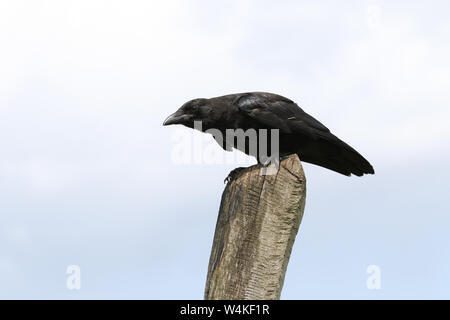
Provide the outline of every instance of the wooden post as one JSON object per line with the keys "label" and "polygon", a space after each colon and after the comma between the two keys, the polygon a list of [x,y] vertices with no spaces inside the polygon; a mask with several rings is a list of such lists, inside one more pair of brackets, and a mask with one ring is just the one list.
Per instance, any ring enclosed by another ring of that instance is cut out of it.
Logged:
{"label": "wooden post", "polygon": [[257,165],[244,169],[235,179],[228,183],[223,193],[213,243],[209,264],[204,299],[279,299],[292,248],[303,214],[306,195],[306,182],[304,173],[298,156],[294,154],[280,161],[280,170],[274,175],[261,175],[261,165]]}

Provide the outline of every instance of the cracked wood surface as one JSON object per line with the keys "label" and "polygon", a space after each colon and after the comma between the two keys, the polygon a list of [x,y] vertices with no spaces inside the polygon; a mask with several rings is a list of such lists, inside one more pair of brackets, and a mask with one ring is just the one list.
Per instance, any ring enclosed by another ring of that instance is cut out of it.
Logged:
{"label": "cracked wood surface", "polygon": [[282,160],[280,164],[280,170],[274,175],[260,175],[261,165],[256,165],[242,170],[235,179],[228,183],[223,193],[220,207],[209,264],[204,299],[279,299],[284,281],[285,274],[293,245],[303,214],[306,195],[306,179],[298,156],[294,154]]}

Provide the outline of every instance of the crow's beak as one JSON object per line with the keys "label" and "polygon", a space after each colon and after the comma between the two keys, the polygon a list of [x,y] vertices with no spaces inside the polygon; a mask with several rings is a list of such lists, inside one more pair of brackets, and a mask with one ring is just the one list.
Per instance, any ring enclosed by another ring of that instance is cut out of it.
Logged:
{"label": "crow's beak", "polygon": [[188,122],[192,117],[192,116],[184,114],[178,111],[168,117],[164,122],[163,125],[164,126],[175,124],[183,124]]}

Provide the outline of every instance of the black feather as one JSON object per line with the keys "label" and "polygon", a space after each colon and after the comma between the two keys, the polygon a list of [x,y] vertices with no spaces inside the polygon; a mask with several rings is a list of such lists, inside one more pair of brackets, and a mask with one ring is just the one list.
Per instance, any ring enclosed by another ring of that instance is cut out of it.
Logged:
{"label": "black feather", "polygon": [[[329,129],[320,122],[308,114],[290,99],[275,94],[263,92],[251,92],[247,93],[234,94],[207,99],[195,99],[185,104],[175,114],[184,122],[176,122],[171,118],[170,124],[180,123],[192,128],[194,120],[203,121],[204,129],[215,128],[225,132],[226,129],[279,129],[280,137],[280,154],[285,155],[297,153],[302,161],[318,165],[348,176],[352,174],[359,176],[366,174],[374,174],[374,169],[370,163],[354,149],[331,133]],[[195,109],[196,114],[191,113]],[[248,154],[248,150],[242,150]]]}

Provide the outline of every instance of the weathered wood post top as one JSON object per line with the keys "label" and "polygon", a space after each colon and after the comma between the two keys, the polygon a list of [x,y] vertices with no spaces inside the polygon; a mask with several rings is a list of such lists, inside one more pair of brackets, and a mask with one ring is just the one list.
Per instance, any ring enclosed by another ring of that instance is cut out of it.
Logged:
{"label": "weathered wood post top", "polygon": [[293,154],[280,162],[280,169],[274,175],[261,175],[261,165],[256,165],[245,169],[234,179],[228,183],[223,193],[213,243],[209,264],[204,299],[279,299],[284,281],[286,271],[292,248],[304,211],[306,195],[306,180],[301,163],[297,155]]}

